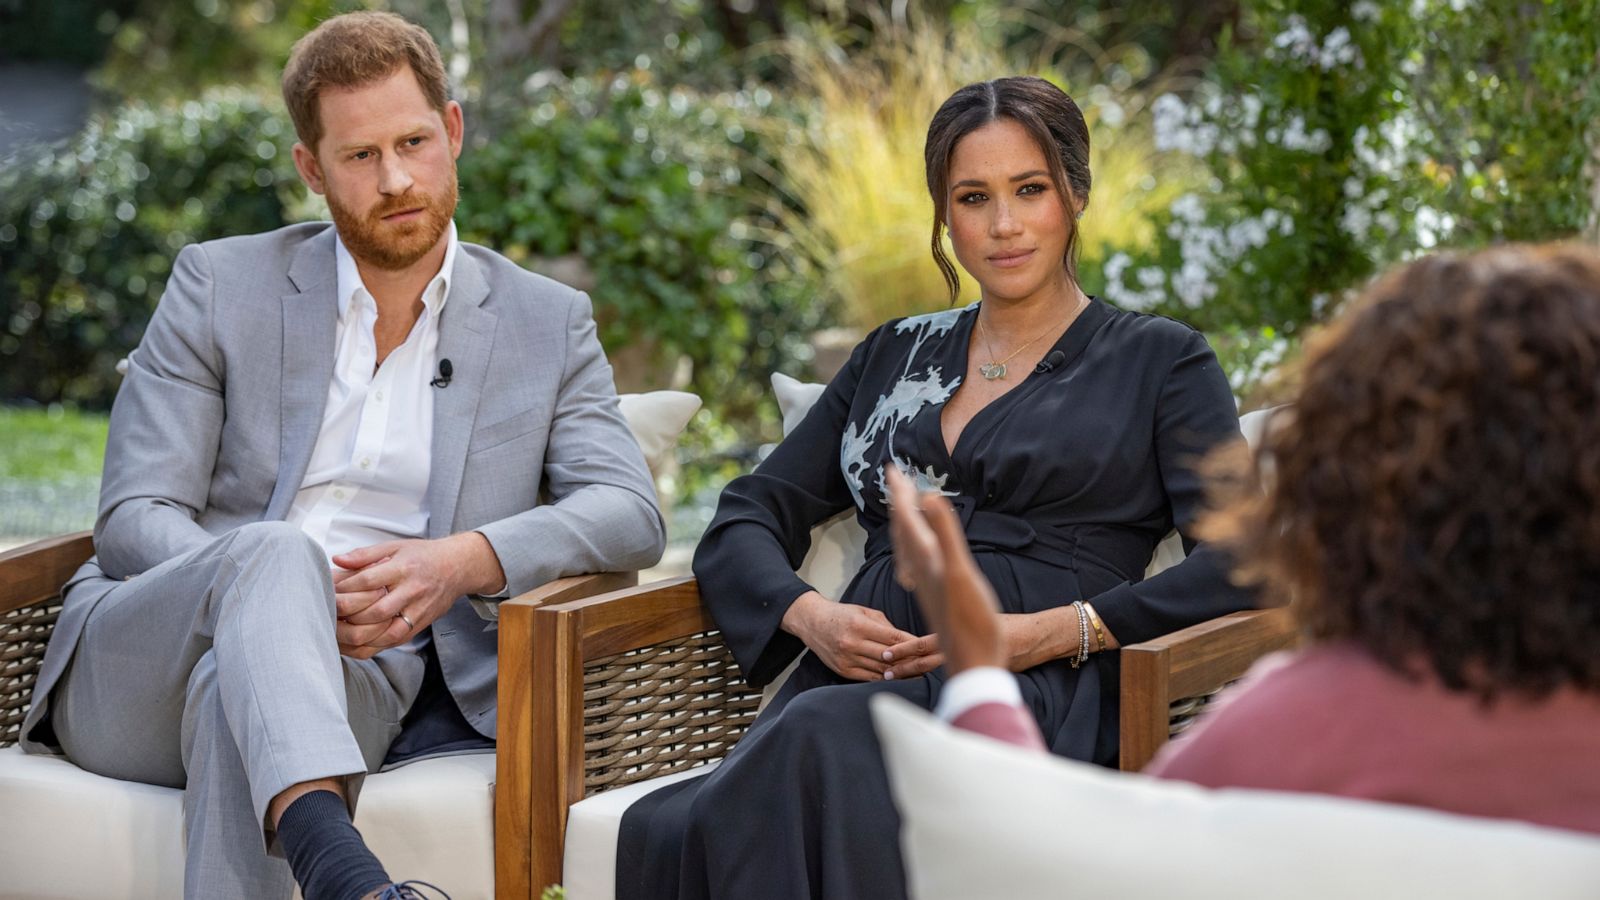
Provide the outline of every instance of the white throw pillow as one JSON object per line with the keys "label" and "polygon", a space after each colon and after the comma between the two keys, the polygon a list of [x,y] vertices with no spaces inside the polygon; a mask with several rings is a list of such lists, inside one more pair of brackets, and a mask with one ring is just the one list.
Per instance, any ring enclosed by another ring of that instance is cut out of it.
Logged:
{"label": "white throw pillow", "polygon": [[[837,600],[863,564],[866,535],[855,519],[856,509],[851,507],[813,528],[811,535],[811,547],[797,572],[798,576],[828,599]],[[783,432],[786,437],[797,427],[825,389],[825,385],[803,382],[776,372],[771,379],[783,422]],[[825,451],[836,457],[837,448]]]}
{"label": "white throw pillow", "polygon": [[1335,797],[1238,789],[1208,790],[1194,785],[1121,773],[1022,749],[950,727],[895,696],[874,696],[872,710],[899,812],[910,896],[919,900],[970,900],[974,898],[1214,898],[1218,900],[1449,897],[1455,900],[1537,897],[1549,900],[1593,898],[1600,883],[1600,839],[1578,833]]}
{"label": "white throw pillow", "polygon": [[694,394],[680,391],[663,390],[636,394],[623,394],[618,397],[621,412],[642,451],[652,476],[657,476],[670,461],[679,436],[695,413],[701,408],[702,400]]}

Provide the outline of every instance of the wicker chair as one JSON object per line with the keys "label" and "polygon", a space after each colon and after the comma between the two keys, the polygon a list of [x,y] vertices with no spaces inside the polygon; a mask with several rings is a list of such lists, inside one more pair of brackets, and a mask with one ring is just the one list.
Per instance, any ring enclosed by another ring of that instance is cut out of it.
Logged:
{"label": "wicker chair", "polygon": [[[497,839],[505,837],[506,816],[530,824],[525,844],[497,846],[497,885],[518,885],[507,896],[525,896],[561,879],[567,809],[588,796],[710,762],[727,753],[754,719],[762,694],[744,682],[702,604],[694,578],[681,578],[567,602],[532,605],[513,600],[502,608],[502,658],[533,659],[532,668],[501,674],[501,737],[515,732],[534,753],[514,763],[528,768],[517,780],[533,786],[532,794],[498,808]],[[1286,609],[1237,612],[1152,641],[1123,648],[1120,767],[1140,769],[1169,737],[1184,731],[1212,695],[1242,674],[1260,655],[1292,645],[1295,633]],[[508,707],[507,698],[528,691],[534,701]],[[496,802],[511,802],[502,788]]]}
{"label": "wicker chair", "polygon": [[[91,533],[84,532],[43,540],[0,554],[0,749],[18,742],[22,720],[31,702],[33,685],[60,609],[60,588],[93,551]],[[531,829],[527,820],[535,786],[523,780],[536,770],[529,766],[535,731],[503,729],[495,752],[495,847],[526,847]],[[545,603],[568,601],[637,583],[636,573],[579,576],[562,579],[506,602],[521,610],[532,610]],[[513,711],[512,721],[525,721],[534,695],[527,691],[528,657],[502,656],[502,671],[518,673],[502,680],[500,691],[502,710]],[[495,885],[495,896],[503,898],[538,897],[538,891],[527,888],[527,860],[521,862],[522,879],[508,877]],[[513,653],[533,645],[525,635],[509,639],[502,630],[502,646]],[[514,870],[497,856],[496,870]],[[388,775],[369,778],[369,785]],[[0,895],[11,895],[1,886]]]}
{"label": "wicker chair", "polygon": [[[683,578],[633,588],[630,574],[568,578],[502,603],[500,623],[499,741],[496,754],[495,821],[495,895],[500,898],[532,898],[561,878],[567,808],[588,796],[721,759],[755,718],[761,693],[745,684],[701,603],[695,579]],[[1121,765],[1139,769],[1168,738],[1184,729],[1211,695],[1238,676],[1261,654],[1290,645],[1294,634],[1285,610],[1238,612],[1156,640],[1123,648]],[[16,742],[34,680],[58,612],[60,587],[93,550],[89,534],[82,533],[45,540],[0,554],[0,748]]]}

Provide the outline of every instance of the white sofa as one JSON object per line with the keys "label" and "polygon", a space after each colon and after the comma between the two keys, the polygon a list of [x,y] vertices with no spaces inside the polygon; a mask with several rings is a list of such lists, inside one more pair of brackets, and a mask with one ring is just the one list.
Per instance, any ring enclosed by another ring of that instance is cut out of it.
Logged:
{"label": "white sofa", "polygon": [[903,824],[901,838],[913,900],[971,900],[975,898],[1215,898],[1221,900],[1360,898],[1370,900],[1447,897],[1453,900],[1576,900],[1600,896],[1600,838],[1509,821],[1463,817],[1416,808],[1316,795],[1236,789],[1217,790],[1108,770],[1040,754],[953,729],[898,698],[878,697],[872,710]]}
{"label": "white sofa", "polygon": [[[0,749],[0,900],[71,898],[81,900],[140,900],[181,896],[183,867],[181,795],[178,790],[110,779],[83,771],[62,757],[26,755],[15,745]],[[381,860],[405,860],[404,874],[440,885],[456,900],[486,900],[495,894],[495,756],[488,752],[426,760],[367,777],[354,821]],[[663,391],[621,397],[622,410],[653,471],[667,463],[680,432],[701,405],[698,397],[680,392]]]}

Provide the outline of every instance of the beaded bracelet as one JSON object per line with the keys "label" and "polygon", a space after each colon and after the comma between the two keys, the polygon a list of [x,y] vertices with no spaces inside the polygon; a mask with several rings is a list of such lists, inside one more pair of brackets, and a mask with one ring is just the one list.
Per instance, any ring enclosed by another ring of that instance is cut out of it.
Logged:
{"label": "beaded bracelet", "polygon": [[1085,604],[1081,601],[1074,601],[1073,606],[1077,613],[1080,635],[1080,643],[1075,656],[1070,662],[1071,668],[1078,669],[1088,658],[1089,626],[1088,619],[1085,609]]}

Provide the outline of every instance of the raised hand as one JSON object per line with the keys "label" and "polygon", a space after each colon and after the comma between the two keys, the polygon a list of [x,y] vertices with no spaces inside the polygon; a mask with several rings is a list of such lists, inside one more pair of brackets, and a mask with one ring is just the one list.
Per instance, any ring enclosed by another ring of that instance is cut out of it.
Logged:
{"label": "raised hand", "polygon": [[907,653],[910,658],[891,667],[895,677],[911,677],[939,664],[927,665],[926,644],[943,648],[943,661],[951,675],[978,666],[1010,667],[1012,660],[1007,633],[993,588],[978,567],[968,547],[959,518],[945,497],[919,493],[909,478],[892,467],[885,473],[890,492],[890,525],[897,582],[913,593],[935,633],[891,648],[891,654]]}

